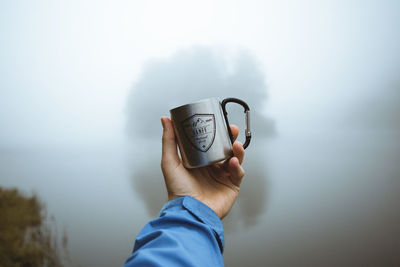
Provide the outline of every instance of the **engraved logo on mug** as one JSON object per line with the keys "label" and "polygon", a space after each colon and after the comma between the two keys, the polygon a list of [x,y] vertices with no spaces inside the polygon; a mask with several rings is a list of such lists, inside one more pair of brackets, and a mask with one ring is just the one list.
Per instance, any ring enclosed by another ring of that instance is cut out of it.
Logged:
{"label": "engraved logo on mug", "polygon": [[214,114],[196,114],[187,118],[181,122],[182,127],[184,130],[185,135],[193,146],[196,149],[203,152],[207,152],[214,142],[216,129],[215,123],[215,119]]}

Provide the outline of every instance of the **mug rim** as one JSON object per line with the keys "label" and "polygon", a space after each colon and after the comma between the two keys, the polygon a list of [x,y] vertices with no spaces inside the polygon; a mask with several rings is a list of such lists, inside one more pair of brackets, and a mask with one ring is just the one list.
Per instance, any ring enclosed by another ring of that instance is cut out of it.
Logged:
{"label": "mug rim", "polygon": [[194,104],[196,104],[212,100],[216,99],[215,100],[219,101],[218,97],[211,97],[209,98],[203,99],[190,103],[181,105],[177,107],[170,109],[170,112],[172,112],[178,109]]}

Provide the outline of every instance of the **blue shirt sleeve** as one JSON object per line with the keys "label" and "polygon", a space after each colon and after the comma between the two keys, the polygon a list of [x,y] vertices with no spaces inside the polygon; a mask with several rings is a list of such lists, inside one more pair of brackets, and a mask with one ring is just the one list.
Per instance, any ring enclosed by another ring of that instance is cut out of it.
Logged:
{"label": "blue shirt sleeve", "polygon": [[137,236],[134,247],[133,252],[127,260],[124,266],[128,267],[135,266],[224,266],[223,261],[222,254],[224,246],[224,236],[222,223],[216,213],[203,203],[189,196],[175,198],[165,204],[160,213],[158,218],[149,222]]}

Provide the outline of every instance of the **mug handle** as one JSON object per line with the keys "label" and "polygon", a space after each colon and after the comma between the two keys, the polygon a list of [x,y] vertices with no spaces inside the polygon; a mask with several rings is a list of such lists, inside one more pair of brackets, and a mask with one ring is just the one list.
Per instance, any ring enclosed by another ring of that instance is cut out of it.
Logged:
{"label": "mug handle", "polygon": [[225,98],[221,103],[222,108],[230,139],[233,145],[234,142],[228,119],[228,114],[226,110],[226,104],[230,102],[236,103],[244,107],[245,119],[245,133],[246,139],[244,145],[243,143],[243,148],[246,149],[250,143],[251,138],[250,123],[250,110],[248,105],[243,101],[239,99],[235,98]]}

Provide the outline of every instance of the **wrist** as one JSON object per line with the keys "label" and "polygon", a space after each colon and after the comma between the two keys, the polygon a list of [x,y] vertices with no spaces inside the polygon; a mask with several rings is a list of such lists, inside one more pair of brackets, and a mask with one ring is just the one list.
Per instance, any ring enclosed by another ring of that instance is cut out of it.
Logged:
{"label": "wrist", "polygon": [[218,209],[218,205],[214,205],[216,204],[211,200],[209,198],[205,198],[200,196],[191,196],[196,199],[208,207],[222,220],[225,217],[226,213],[225,215],[219,207]]}

